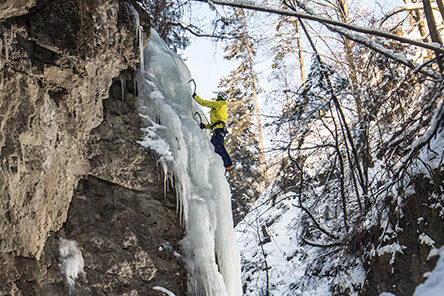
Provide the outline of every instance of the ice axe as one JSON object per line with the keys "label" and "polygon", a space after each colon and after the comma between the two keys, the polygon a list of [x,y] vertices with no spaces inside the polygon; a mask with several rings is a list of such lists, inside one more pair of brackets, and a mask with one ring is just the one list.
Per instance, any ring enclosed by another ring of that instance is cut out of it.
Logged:
{"label": "ice axe", "polygon": [[196,111],[194,114],[194,115],[198,115],[199,119],[199,125],[203,124],[202,123],[202,119],[200,113]]}
{"label": "ice axe", "polygon": [[190,84],[188,83],[192,82],[194,86],[193,94],[196,93],[197,86],[195,80],[194,79],[190,79],[187,84]]}
{"label": "ice axe", "polygon": [[[194,84],[193,94],[197,93],[196,92],[197,87],[196,83],[194,79],[190,79],[187,84],[190,84],[192,81],[193,86]],[[199,112],[197,110],[194,114],[195,117],[197,115],[199,118],[199,124],[200,126],[203,122],[202,123],[202,118]]]}

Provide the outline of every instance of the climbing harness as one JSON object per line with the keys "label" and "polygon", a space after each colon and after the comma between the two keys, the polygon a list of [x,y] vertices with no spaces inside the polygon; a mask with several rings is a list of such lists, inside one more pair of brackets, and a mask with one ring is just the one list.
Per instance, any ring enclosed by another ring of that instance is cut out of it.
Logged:
{"label": "climbing harness", "polygon": [[210,126],[210,129],[212,129],[216,126],[220,124],[222,124],[222,127],[224,130],[226,125],[224,121],[218,121],[214,123]]}

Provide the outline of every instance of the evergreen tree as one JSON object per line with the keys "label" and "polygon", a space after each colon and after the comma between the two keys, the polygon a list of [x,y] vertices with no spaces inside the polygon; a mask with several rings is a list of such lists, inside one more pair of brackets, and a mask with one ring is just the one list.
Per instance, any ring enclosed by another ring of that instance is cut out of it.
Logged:
{"label": "evergreen tree", "polygon": [[186,36],[185,31],[179,24],[182,18],[183,14],[182,4],[180,2],[171,0],[141,0],[140,3],[145,10],[150,14],[152,25],[159,35],[165,42],[168,45],[175,51],[179,49],[185,49],[189,44],[189,38]]}
{"label": "evergreen tree", "polygon": [[265,185],[265,158],[263,148],[257,102],[257,83],[253,68],[253,57],[255,53],[254,45],[249,38],[246,22],[246,15],[243,10],[235,10],[231,19],[232,30],[238,32],[240,37],[232,40],[226,47],[226,59],[240,60],[240,64],[228,77],[221,80],[220,87],[226,89],[230,99],[228,105],[229,120],[228,125],[232,127],[231,132],[227,139],[227,145],[235,165],[234,171],[230,173],[229,180],[232,187],[234,220],[238,223],[248,211],[251,203],[263,192]]}

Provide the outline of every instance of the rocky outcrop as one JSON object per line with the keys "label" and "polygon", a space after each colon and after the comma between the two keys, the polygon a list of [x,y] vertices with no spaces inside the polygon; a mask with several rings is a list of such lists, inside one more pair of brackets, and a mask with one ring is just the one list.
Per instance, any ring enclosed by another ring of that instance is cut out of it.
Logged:
{"label": "rocky outcrop", "polygon": [[18,15],[22,15],[27,13],[29,8],[34,7],[36,4],[36,0],[5,0],[0,2],[0,19],[5,19],[11,17],[17,16]]}
{"label": "rocky outcrop", "polygon": [[391,210],[388,219],[392,225],[397,225],[397,232],[391,237],[384,233],[385,229],[375,227],[370,236],[380,248],[388,248],[392,245],[402,247],[394,254],[389,253],[377,256],[364,260],[368,273],[363,295],[378,295],[385,291],[389,291],[397,295],[413,295],[417,286],[424,282],[434,268],[439,257],[437,249],[444,245],[444,230],[442,226],[444,221],[442,197],[443,193],[442,182],[444,175],[442,170],[436,169],[432,178],[421,175],[417,175],[412,185],[414,193],[408,195],[399,212],[394,201],[390,206]]}
{"label": "rocky outcrop", "polygon": [[[143,149],[137,143],[139,133],[138,118],[134,105],[134,96],[126,92],[124,101],[120,98],[120,89],[115,93],[118,97],[112,95],[104,103],[104,121],[96,128],[92,130],[86,145],[86,158],[89,162],[91,169],[88,175],[80,179],[73,195],[65,224],[60,230],[51,234],[44,247],[40,260],[18,256],[6,260],[13,275],[8,284],[9,292],[16,290],[26,295],[66,295],[69,290],[67,280],[61,271],[61,260],[59,242],[62,237],[73,240],[77,243],[84,259],[84,271],[75,282],[72,295],[164,295],[152,288],[158,286],[163,287],[179,295],[185,295],[186,272],[182,263],[178,243],[183,236],[182,230],[178,225],[176,213],[175,194],[165,191],[162,179],[153,155]],[[111,89],[116,89],[117,81]]]}
{"label": "rocky outcrop", "polygon": [[[2,93],[0,107],[0,295],[66,295],[68,291],[65,278],[60,271],[59,238],[75,240],[83,254],[85,263],[84,273],[77,282],[75,292],[79,295],[156,295],[152,287],[157,284],[181,294],[184,289],[184,276],[178,253],[173,251],[182,235],[175,213],[175,197],[164,193],[163,180],[159,180],[154,158],[137,144],[139,133],[138,119],[133,97],[129,92],[122,101],[118,78],[112,88],[112,81],[127,69],[135,69],[139,56],[136,22],[128,1],[106,0],[81,1],[71,0],[61,1],[39,0],[20,5],[21,1],[1,1],[0,6],[0,87]],[[140,12],[142,24],[148,33],[148,18]]]}
{"label": "rocky outcrop", "polygon": [[89,172],[89,165],[85,157],[85,145],[90,131],[102,121],[102,100],[106,98],[113,78],[118,76],[120,71],[128,67],[128,61],[136,62],[137,53],[134,49],[134,24],[129,14],[126,21],[118,26],[119,11],[124,9],[117,2],[93,1],[88,4],[76,1],[41,1],[26,16],[9,19],[0,26],[1,45],[0,86],[2,90],[0,140],[2,167],[0,174],[1,190],[0,208],[6,219],[2,219],[0,228],[2,232],[0,246],[2,250],[14,250],[18,255],[39,257],[49,231],[59,229],[64,221],[72,194],[79,177]]}

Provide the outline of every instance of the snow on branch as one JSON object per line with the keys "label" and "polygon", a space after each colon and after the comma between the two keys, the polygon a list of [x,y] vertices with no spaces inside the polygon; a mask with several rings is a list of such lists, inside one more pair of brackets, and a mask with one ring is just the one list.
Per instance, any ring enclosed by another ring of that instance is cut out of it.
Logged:
{"label": "snow on branch", "polygon": [[373,50],[390,58],[395,61],[412,69],[425,75],[433,78],[438,79],[438,76],[434,72],[423,69],[423,66],[414,63],[402,54],[396,53],[388,49],[374,41],[364,36],[350,32],[342,28],[337,27],[329,25],[326,25],[329,29],[342,35],[349,39],[361,44]]}
{"label": "snow on branch", "polygon": [[170,22],[170,24],[174,26],[178,26],[185,30],[189,32],[193,35],[199,37],[204,37],[222,39],[232,39],[239,38],[239,36],[235,34],[231,35],[221,34],[222,35],[214,34],[210,34],[202,33],[199,28],[196,27],[192,25],[185,25],[180,22]]}
{"label": "snow on branch", "polygon": [[[407,156],[398,170],[395,174],[395,177],[402,176],[406,169],[417,155],[421,148],[429,144],[432,138],[437,136],[441,132],[444,127],[444,101],[442,101],[437,109],[434,114],[429,128],[426,133],[425,133],[418,139],[413,143],[410,151],[408,156]],[[439,87],[443,90],[442,86]]]}
{"label": "snow on branch", "polygon": [[[378,29],[371,29],[357,25],[353,25],[334,20],[305,13],[302,13],[295,11],[273,7],[266,5],[259,5],[251,1],[233,0],[214,0],[210,2],[215,4],[228,6],[247,9],[288,16],[291,16],[320,22],[322,23],[344,28],[349,30],[372,35],[386,38],[428,49],[433,50],[439,53],[444,53],[444,47],[436,43],[427,43],[403,37]],[[195,0],[193,1],[208,2],[208,0]]]}

